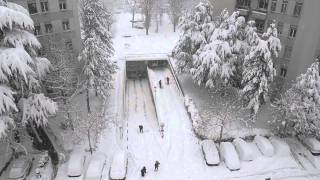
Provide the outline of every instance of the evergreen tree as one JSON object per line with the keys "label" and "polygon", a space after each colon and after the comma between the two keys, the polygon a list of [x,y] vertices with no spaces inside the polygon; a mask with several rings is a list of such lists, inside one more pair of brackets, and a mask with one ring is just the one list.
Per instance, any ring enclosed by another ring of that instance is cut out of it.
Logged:
{"label": "evergreen tree", "polygon": [[243,75],[242,83],[244,88],[242,90],[242,95],[244,104],[247,108],[251,110],[252,114],[256,114],[258,112],[260,105],[264,104],[269,92],[270,84],[273,80],[274,76],[276,75],[276,71],[274,67],[273,58],[278,56],[278,53],[281,49],[280,41],[277,37],[277,32],[274,24],[271,25],[267,32],[263,36],[266,40],[259,37],[254,26],[255,23],[253,21],[249,21],[246,31],[247,33],[247,40],[249,47],[249,53],[245,56]]}
{"label": "evergreen tree", "polygon": [[50,99],[44,96],[41,92],[41,83],[39,80],[48,72],[51,63],[45,58],[41,58],[37,57],[37,51],[41,46],[36,37],[30,32],[35,28],[32,20],[29,15],[28,11],[21,6],[13,3],[7,3],[6,1],[0,0],[0,85],[0,137],[4,136],[10,125],[15,125],[15,122],[21,121],[21,114],[22,116],[22,124],[27,124],[41,126],[45,126],[48,120],[48,116],[55,113],[57,108],[56,104]]}
{"label": "evergreen tree", "polygon": [[243,44],[242,40],[240,36],[245,26],[245,20],[243,17],[239,17],[239,12],[234,12],[230,17],[226,8],[217,19],[216,17],[216,27],[211,35],[210,42],[198,50],[198,52],[194,56],[194,66],[191,70],[194,79],[199,85],[203,84],[207,87],[212,88],[218,85],[219,87],[228,85],[232,83],[232,79],[235,74],[237,63],[236,64],[237,58],[243,52],[239,46]]}
{"label": "evergreen tree", "polygon": [[290,135],[303,134],[301,135],[320,137],[320,75],[319,68],[320,64],[318,60],[311,65],[304,74],[300,75],[290,89],[286,91],[276,103],[276,110],[274,114],[274,120],[270,123],[274,128],[276,132],[282,135]]}
{"label": "evergreen tree", "polygon": [[199,49],[207,43],[215,27],[215,23],[212,23],[213,19],[213,7],[208,3],[201,2],[190,12],[185,13],[180,19],[179,26],[182,30],[182,33],[177,44],[174,48],[172,53],[174,58],[176,59],[177,68],[178,72],[186,72],[190,70],[193,66],[193,57]]}
{"label": "evergreen tree", "polygon": [[91,112],[90,106],[89,91],[92,88],[100,95],[105,99],[108,94],[108,90],[112,88],[113,75],[116,71],[117,67],[115,63],[110,60],[110,58],[113,54],[113,50],[111,38],[111,35],[109,31],[110,20],[109,16],[105,14],[106,10],[103,6],[101,0],[92,0],[90,1],[82,0],[82,12],[81,12],[83,43],[82,50],[79,57],[80,60],[84,61],[84,71],[85,79],[84,86],[87,92],[87,104],[88,112]]}

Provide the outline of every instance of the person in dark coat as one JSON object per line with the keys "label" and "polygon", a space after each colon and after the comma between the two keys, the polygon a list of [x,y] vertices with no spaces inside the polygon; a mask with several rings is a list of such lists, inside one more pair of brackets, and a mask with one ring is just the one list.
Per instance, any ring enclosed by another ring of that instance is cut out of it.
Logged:
{"label": "person in dark coat", "polygon": [[168,76],[166,77],[167,83],[168,86],[169,84],[170,78]]}
{"label": "person in dark coat", "polygon": [[159,80],[159,87],[162,88],[162,82],[163,81]]}
{"label": "person in dark coat", "polygon": [[139,125],[139,132],[142,133],[143,133],[143,125]]}
{"label": "person in dark coat", "polygon": [[146,173],[147,173],[146,168],[144,165],[143,168],[141,170],[141,176],[144,177]]}
{"label": "person in dark coat", "polygon": [[155,162],[155,167],[154,171],[158,171],[158,170],[160,163],[157,159]]}

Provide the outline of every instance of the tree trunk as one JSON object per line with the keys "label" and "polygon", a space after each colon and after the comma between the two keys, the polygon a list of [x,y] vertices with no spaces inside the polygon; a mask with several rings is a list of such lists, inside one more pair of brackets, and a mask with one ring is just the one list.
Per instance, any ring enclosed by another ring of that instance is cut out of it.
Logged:
{"label": "tree trunk", "polygon": [[132,29],[134,27],[135,15],[135,11],[133,7],[132,14]]}
{"label": "tree trunk", "polygon": [[173,27],[173,31],[176,32],[176,22],[174,20]]}
{"label": "tree trunk", "polygon": [[87,134],[89,146],[89,150],[92,155],[93,153],[91,142],[90,135],[90,130],[88,130],[88,134]]}
{"label": "tree trunk", "polygon": [[149,35],[149,29],[150,28],[146,27],[146,35]]}
{"label": "tree trunk", "polygon": [[87,98],[86,96],[87,105],[87,109],[89,114],[91,113],[90,103],[89,94],[89,90],[87,87],[87,96],[86,94]]}
{"label": "tree trunk", "polygon": [[29,123],[32,130],[35,135],[35,136],[40,143],[42,143],[42,140],[39,135],[37,131],[34,126],[33,122]]}

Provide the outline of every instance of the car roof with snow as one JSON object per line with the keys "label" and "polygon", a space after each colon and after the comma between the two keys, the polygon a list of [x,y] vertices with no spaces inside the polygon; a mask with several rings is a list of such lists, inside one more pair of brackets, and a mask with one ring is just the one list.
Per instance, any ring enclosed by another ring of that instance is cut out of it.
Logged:
{"label": "car roof with snow", "polygon": [[241,166],[239,158],[234,146],[231,142],[221,142],[220,148],[220,152],[222,155],[222,157],[225,162],[227,167],[231,170],[236,170],[240,169],[240,165]]}
{"label": "car roof with snow", "polygon": [[250,145],[248,145],[246,141],[245,141],[241,138],[237,138],[233,140],[233,145],[234,143],[235,148],[237,151],[240,159],[246,161],[250,161],[254,159],[255,158],[254,153]]}
{"label": "car roof with snow", "polygon": [[106,156],[102,153],[97,153],[92,156],[88,166],[88,168],[86,172],[86,179],[95,178],[100,177],[102,172],[105,165],[106,160]]}
{"label": "car roof with snow", "polygon": [[308,146],[311,150],[315,151],[319,151],[320,153],[320,143],[316,138],[310,137],[306,137],[308,138],[303,138],[303,140],[302,140],[304,144]]}
{"label": "car roof with snow", "polygon": [[215,144],[214,141],[210,140],[203,140],[201,143],[203,151],[205,155],[205,158],[208,164],[219,164],[220,160],[219,155],[219,153]]}
{"label": "car roof with snow", "polygon": [[124,179],[126,175],[127,161],[127,154],[123,151],[119,151],[121,152],[118,152],[114,155],[110,170],[110,178],[113,179]]}
{"label": "car roof with snow", "polygon": [[68,165],[68,176],[80,176],[82,175],[84,158],[85,158],[84,154],[80,152],[73,152],[70,157]]}
{"label": "car roof with snow", "polygon": [[264,155],[269,157],[273,156],[274,152],[274,148],[270,141],[265,137],[258,135],[256,137],[255,135],[254,141],[257,145],[259,149],[263,154]]}

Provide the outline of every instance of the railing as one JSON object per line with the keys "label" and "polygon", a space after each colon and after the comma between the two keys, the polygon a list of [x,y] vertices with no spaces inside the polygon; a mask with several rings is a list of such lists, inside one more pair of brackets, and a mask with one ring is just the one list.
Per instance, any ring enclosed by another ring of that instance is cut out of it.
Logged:
{"label": "railing", "polygon": [[179,90],[181,95],[184,97],[185,94],[184,93],[183,89],[181,87],[179,79],[176,77],[176,74],[173,66],[171,60],[171,59],[168,55],[168,61],[170,70],[173,77],[176,83],[176,85],[178,89]]}

